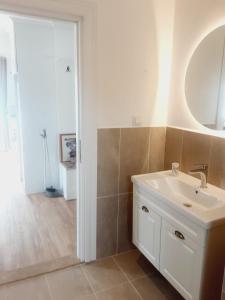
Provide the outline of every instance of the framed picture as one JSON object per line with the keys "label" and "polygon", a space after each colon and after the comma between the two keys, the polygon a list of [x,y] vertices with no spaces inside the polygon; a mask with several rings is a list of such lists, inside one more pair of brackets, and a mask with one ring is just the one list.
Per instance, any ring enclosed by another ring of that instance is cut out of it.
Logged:
{"label": "framed picture", "polygon": [[72,133],[73,134],[60,134],[60,146],[61,158],[61,162],[75,162],[76,160],[76,134]]}

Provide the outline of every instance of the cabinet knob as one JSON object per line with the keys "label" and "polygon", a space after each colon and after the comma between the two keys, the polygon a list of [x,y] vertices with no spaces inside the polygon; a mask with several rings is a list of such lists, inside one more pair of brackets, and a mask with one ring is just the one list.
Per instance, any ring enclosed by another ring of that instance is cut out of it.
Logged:
{"label": "cabinet knob", "polygon": [[176,237],[177,237],[182,240],[186,240],[185,239],[184,235],[180,232],[179,231],[175,231],[175,233]]}
{"label": "cabinet knob", "polygon": [[149,209],[145,206],[142,206],[142,210],[147,213],[149,213]]}

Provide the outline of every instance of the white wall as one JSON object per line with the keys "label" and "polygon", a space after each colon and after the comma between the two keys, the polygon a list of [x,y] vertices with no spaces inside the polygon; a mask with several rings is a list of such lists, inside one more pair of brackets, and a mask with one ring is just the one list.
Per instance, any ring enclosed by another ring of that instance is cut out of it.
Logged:
{"label": "white wall", "polygon": [[98,127],[131,127],[133,117],[136,117],[141,126],[147,126],[152,125],[161,126],[166,124],[167,112],[168,88],[168,77],[170,72],[174,3],[173,0],[166,1],[160,0],[125,0],[121,1],[115,0],[96,0],[98,4],[98,97],[99,101],[98,110]]}
{"label": "white wall", "polygon": [[[147,126],[151,125],[160,126],[166,125],[167,119],[168,87],[170,70],[173,26],[174,0],[125,0],[121,1],[117,0],[95,0],[87,1],[83,0],[74,2],[82,2],[85,7],[85,2],[92,2],[97,3],[97,60],[96,64],[98,71],[98,127],[128,127],[132,126],[133,117],[137,117],[138,123],[143,126]],[[6,0],[9,2],[31,7],[37,5],[26,0]],[[70,1],[62,0],[58,0],[66,5],[72,9],[73,5]]]}
{"label": "white wall", "polygon": [[13,28],[13,24],[9,17],[0,14],[0,56],[6,57],[7,59],[7,98],[9,109],[10,111],[10,107],[16,105],[15,99],[15,95],[14,76],[15,70],[14,45],[13,41],[14,37]]}
{"label": "white wall", "polygon": [[[74,66],[74,62],[76,43],[75,33],[74,27],[72,23],[56,22],[54,24],[54,40],[55,62],[56,88],[56,94],[58,107],[57,111],[58,115],[58,129],[59,133],[75,133],[76,128],[75,111],[75,100],[74,96],[75,92],[74,78],[75,74]],[[66,67],[69,66],[72,72],[66,72]]]}
{"label": "white wall", "polygon": [[196,121],[190,112],[186,103],[185,90],[185,77],[187,68],[192,55],[200,42],[206,35],[217,27],[225,24],[225,2],[222,0],[210,1],[212,0],[184,0],[182,1],[176,0],[175,14],[174,31],[172,71],[172,77],[170,101],[168,119],[168,125],[177,127],[181,127],[193,130],[195,130],[211,134],[215,134],[225,136],[225,132],[217,133],[202,126]]}
{"label": "white wall", "polygon": [[[57,25],[57,29],[54,33],[54,25],[52,22],[14,18],[15,30],[19,85],[22,135],[24,170],[24,180],[26,193],[34,193],[43,191],[44,158],[43,141],[40,135],[43,129],[47,130],[51,169],[52,176],[52,180],[48,177],[47,185],[51,184],[59,189],[59,134],[66,131],[75,132],[75,101],[73,95],[73,81],[74,70],[70,73],[65,72],[65,65],[73,62],[70,56],[73,52],[72,41],[68,42],[68,35],[73,40],[73,31],[70,26],[69,35],[65,33],[66,27],[59,28],[61,23]],[[69,109],[72,112],[68,113]]]}
{"label": "white wall", "polygon": [[[166,90],[160,82],[159,74],[162,73],[162,63],[165,58],[168,66],[168,57],[172,43],[167,43],[166,39],[171,37],[173,24],[173,17],[174,1],[152,0],[125,0],[121,1],[115,0],[91,0],[98,5],[97,18],[98,22],[97,35],[98,59],[97,63],[98,71],[98,127],[124,127],[132,125],[132,117],[137,116],[141,121],[142,125],[164,125],[166,121],[166,109],[167,97],[162,99],[162,92]],[[173,48],[173,67],[168,124],[172,126],[177,126],[209,132],[197,123],[190,113],[185,101],[184,84],[186,69],[192,54],[199,43],[208,33],[218,26],[225,23],[225,4],[223,0],[212,1],[208,0],[176,0]],[[33,5],[25,0],[18,0],[16,4]],[[168,53],[164,59],[162,53],[163,48]],[[163,41],[168,48],[169,53],[163,45]],[[165,80],[164,86],[168,86]],[[161,57],[159,62],[159,52]]]}

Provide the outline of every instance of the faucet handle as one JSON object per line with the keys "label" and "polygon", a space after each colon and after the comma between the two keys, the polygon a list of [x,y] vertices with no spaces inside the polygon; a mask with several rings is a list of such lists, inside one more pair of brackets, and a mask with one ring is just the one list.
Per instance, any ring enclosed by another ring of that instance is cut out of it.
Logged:
{"label": "faucet handle", "polygon": [[200,169],[205,170],[209,169],[208,168],[208,164],[204,163],[195,163],[197,164],[193,164]]}

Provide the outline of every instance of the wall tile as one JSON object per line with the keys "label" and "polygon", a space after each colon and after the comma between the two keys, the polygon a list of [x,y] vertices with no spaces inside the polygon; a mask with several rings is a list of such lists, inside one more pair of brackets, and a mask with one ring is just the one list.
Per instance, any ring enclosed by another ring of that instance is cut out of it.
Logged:
{"label": "wall tile", "polygon": [[123,128],[121,130],[120,163],[120,168],[119,189],[119,193],[123,193],[132,192],[132,188],[131,177],[133,175],[147,173],[148,171],[148,160],[149,138],[149,128]]}
{"label": "wall tile", "polygon": [[98,132],[98,183],[97,187],[98,191],[98,197],[118,194],[118,186],[119,164],[119,147],[120,129],[99,129]]}
{"label": "wall tile", "polygon": [[149,162],[149,172],[153,172],[160,171],[164,170],[165,147],[166,132],[166,128],[164,127],[154,127],[150,128],[150,133]]}
{"label": "wall tile", "polygon": [[165,162],[164,166],[165,170],[167,170],[171,169],[171,166],[172,162],[178,162],[181,164],[182,149],[183,143],[183,131],[178,129],[172,128],[167,128],[166,132],[166,136],[165,155]]}
{"label": "wall tile", "polygon": [[211,152],[209,168],[209,173],[208,180],[210,183],[222,188],[225,189],[225,139],[221,138],[218,138],[214,137],[213,140],[212,150]]}
{"label": "wall tile", "polygon": [[118,206],[118,196],[109,196],[111,197],[99,198],[97,200],[97,258],[108,256],[115,254],[117,249],[117,228]]}
{"label": "wall tile", "polygon": [[134,248],[134,246],[132,243],[132,213],[133,195],[131,194],[127,194],[123,195],[119,195],[119,205],[118,226],[118,246],[117,250],[120,254],[120,252],[124,252]]}
{"label": "wall tile", "polygon": [[210,155],[212,144],[212,138],[211,136],[187,131],[184,131],[183,136],[183,149],[182,154],[181,169],[185,172],[187,172],[195,167],[196,164],[209,164]]}

